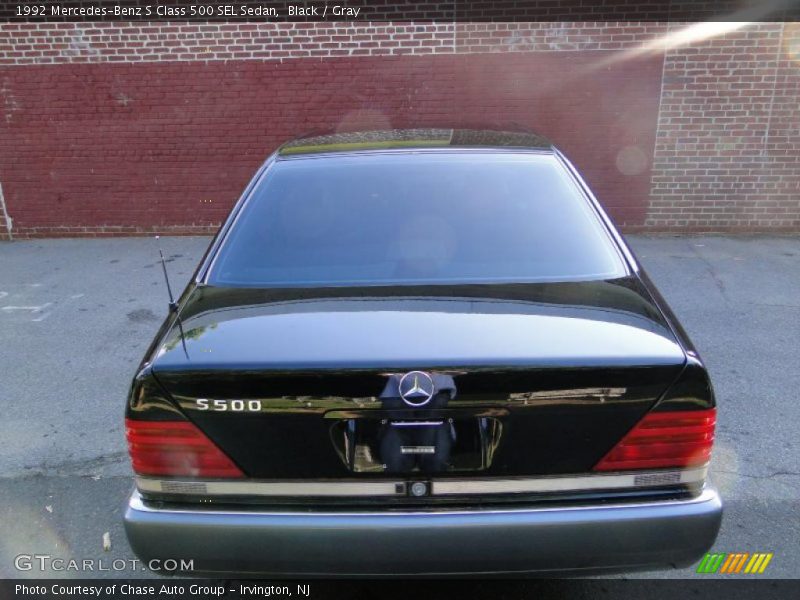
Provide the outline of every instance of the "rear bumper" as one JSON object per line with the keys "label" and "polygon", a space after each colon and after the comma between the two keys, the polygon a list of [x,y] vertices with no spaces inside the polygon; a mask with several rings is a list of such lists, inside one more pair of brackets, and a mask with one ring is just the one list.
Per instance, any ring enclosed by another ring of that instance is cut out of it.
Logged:
{"label": "rear bumper", "polygon": [[578,507],[411,512],[327,512],[323,513],[199,510],[191,508],[159,509],[149,507],[134,491],[125,514],[125,527],[132,549],[142,559],[193,559],[195,572],[256,573],[275,576],[346,575],[439,575],[541,572],[683,566],[696,562],[713,544],[721,523],[722,507],[717,491],[708,485],[699,496],[691,499],[632,504],[592,505]]}

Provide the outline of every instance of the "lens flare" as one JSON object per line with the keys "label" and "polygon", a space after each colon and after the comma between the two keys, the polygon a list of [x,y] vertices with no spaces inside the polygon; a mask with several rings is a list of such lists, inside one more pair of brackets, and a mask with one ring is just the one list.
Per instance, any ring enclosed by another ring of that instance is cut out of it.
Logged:
{"label": "lens flare", "polygon": [[785,55],[796,63],[800,64],[800,23],[794,22],[786,22],[784,25],[783,40],[783,46]]}

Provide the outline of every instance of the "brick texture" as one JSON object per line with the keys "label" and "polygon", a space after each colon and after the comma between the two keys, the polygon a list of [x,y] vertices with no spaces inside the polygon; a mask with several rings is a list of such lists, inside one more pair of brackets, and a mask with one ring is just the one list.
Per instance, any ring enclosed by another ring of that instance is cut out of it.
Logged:
{"label": "brick texture", "polygon": [[651,22],[634,23],[630,22],[617,24],[601,22],[555,22],[544,22],[458,23],[454,32],[454,41],[453,46],[458,53],[536,52],[604,50],[622,50],[635,48],[652,42],[668,31],[665,23]]}
{"label": "brick texture", "polygon": [[732,230],[776,230],[797,231],[800,227],[800,32],[797,24],[765,23],[667,52],[666,56],[649,209],[645,224],[647,228],[665,230],[719,231]]}
{"label": "brick texture", "polygon": [[[221,221],[256,168],[277,145],[300,134],[328,129],[355,130],[423,126],[534,128],[555,139],[579,165],[618,218],[640,222],[645,216],[640,198],[647,194],[650,174],[644,169],[626,176],[616,176],[615,155],[638,143],[645,153],[654,143],[661,59],[650,59],[600,72],[589,70],[599,57],[593,52],[532,54],[528,53],[402,57],[359,57],[294,61],[250,61],[197,63],[188,68],[182,63],[47,65],[10,69],[2,74],[3,96],[8,106],[1,124],[0,170],[17,237],[88,232],[98,235],[212,227]],[[585,73],[569,82],[570,94],[564,94],[564,72]],[[587,137],[602,142],[586,144]]]}
{"label": "brick texture", "polygon": [[617,222],[626,230],[799,231],[798,178],[800,33],[795,23],[762,23],[678,46],[669,42],[687,25],[654,22],[410,23],[83,22],[85,23],[0,23],[0,177],[16,237],[214,232],[252,173],[272,149],[289,138],[313,131],[417,126],[526,127],[551,137],[577,164]]}
{"label": "brick texture", "polygon": [[300,23],[241,22],[237,23],[155,22],[96,22],[92,23],[44,23],[0,25],[0,64],[39,64],[62,63],[263,60],[274,60],[316,57],[365,56],[375,55],[450,53],[454,51],[455,25],[451,23],[408,24],[336,22]]}
{"label": "brick texture", "polygon": [[51,23],[0,23],[0,65],[119,62],[274,60],[319,57],[434,54],[472,52],[614,50],[633,46],[651,40],[667,28],[658,22],[620,24],[569,22],[513,23],[402,23],[361,22],[273,23],[268,22],[212,23],[180,22],[124,22]]}

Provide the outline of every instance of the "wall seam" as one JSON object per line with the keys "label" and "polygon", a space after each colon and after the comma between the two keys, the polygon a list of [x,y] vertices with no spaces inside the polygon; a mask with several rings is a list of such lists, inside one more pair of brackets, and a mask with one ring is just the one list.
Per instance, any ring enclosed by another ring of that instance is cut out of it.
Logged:
{"label": "wall seam", "polygon": [[2,221],[6,231],[5,234],[8,238],[9,242],[13,240],[12,233],[12,220],[8,212],[7,206],[5,200],[2,186],[2,182],[0,182],[0,217],[2,217]]}
{"label": "wall seam", "polygon": [[767,120],[761,154],[762,158],[767,156],[767,149],[772,121],[773,109],[775,98],[777,91],[777,83],[782,49],[783,49],[785,26],[785,22],[782,22],[776,51],[774,71],[773,72],[773,81],[772,92],[768,109]]}
{"label": "wall seam", "polygon": [[649,220],[653,197],[655,190],[654,188],[655,184],[654,179],[656,176],[656,169],[655,167],[658,154],[659,140],[659,136],[661,132],[661,116],[664,94],[664,86],[669,49],[667,47],[667,42],[666,38],[671,30],[671,23],[668,22],[666,29],[667,34],[663,38],[663,55],[661,81],[656,122],[656,130],[654,136],[649,196],[647,200],[647,211],[646,209],[643,225],[647,226]]}

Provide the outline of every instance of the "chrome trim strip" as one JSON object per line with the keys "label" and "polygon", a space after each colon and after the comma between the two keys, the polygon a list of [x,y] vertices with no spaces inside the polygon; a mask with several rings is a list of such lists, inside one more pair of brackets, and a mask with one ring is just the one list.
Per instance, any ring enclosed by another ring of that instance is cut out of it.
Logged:
{"label": "chrome trim strip", "polygon": [[[712,486],[704,486],[703,490],[695,497],[683,499],[657,500],[646,502],[636,502],[564,506],[558,507],[550,506],[519,508],[500,508],[465,510],[439,509],[422,510],[414,509],[390,512],[391,516],[396,517],[428,515],[459,515],[490,514],[505,514],[559,512],[595,510],[682,506],[718,501],[719,497],[717,492]],[[296,511],[278,511],[238,510],[210,508],[206,505],[198,505],[198,507],[152,507],[147,505],[137,490],[133,490],[128,503],[129,509],[147,513],[208,515],[293,516],[305,519],[319,517],[362,516],[366,517],[387,516],[386,512],[351,511],[343,512],[320,511],[308,512],[304,510]]]}
{"label": "chrome trim strip", "polygon": [[206,496],[227,496],[232,495],[251,496],[343,496],[347,497],[360,496],[397,496],[397,484],[404,486],[404,482],[384,481],[367,482],[363,481],[312,481],[292,482],[238,481],[209,481],[162,480],[144,477],[136,477],[136,486],[141,491],[160,493],[160,492],[175,493],[171,490],[176,484],[203,483],[206,487]]}
{"label": "chrome trim strip", "polygon": [[[516,479],[503,479],[440,480],[432,482],[432,495],[519,493],[530,493],[580,491],[604,489],[638,489],[655,486],[646,479],[639,480],[644,484],[637,484],[636,480],[644,475],[653,476],[674,476],[679,479],[675,483],[695,483],[704,481],[708,467],[687,470],[655,471],[623,473],[569,477],[551,477]],[[661,485],[658,481],[654,485]]]}
{"label": "chrome trim strip", "polygon": [[[430,479],[432,496],[560,492],[599,490],[641,489],[663,485],[665,481],[674,484],[701,483],[706,479],[707,466],[683,470],[663,470],[571,476],[550,476],[531,478],[491,479]],[[358,481],[324,480],[312,481],[171,480],[136,476],[136,486],[142,492],[199,495],[191,489],[198,484],[204,484],[206,496],[232,496],[335,497],[404,496],[407,480]],[[181,487],[189,491],[181,492]]]}

